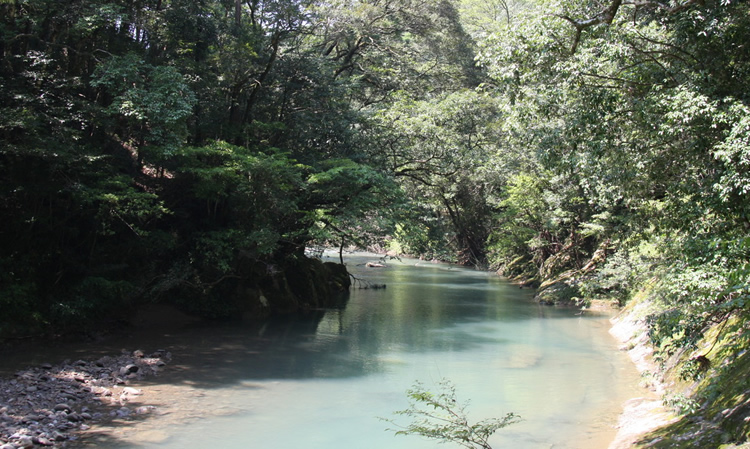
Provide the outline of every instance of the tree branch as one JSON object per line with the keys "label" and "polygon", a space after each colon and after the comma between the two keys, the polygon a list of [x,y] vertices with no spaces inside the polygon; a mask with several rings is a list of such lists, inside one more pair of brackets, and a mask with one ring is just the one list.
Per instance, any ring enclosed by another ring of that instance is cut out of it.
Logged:
{"label": "tree branch", "polygon": [[575,29],[575,33],[571,49],[571,54],[575,53],[580,42],[582,32],[587,29],[601,24],[610,25],[614,19],[622,5],[631,5],[637,7],[645,7],[659,9],[664,11],[668,14],[674,14],[684,10],[696,4],[704,4],[706,0],[686,0],[673,6],[668,5],[657,1],[647,0],[613,0],[608,6],[592,17],[584,19],[576,19],[564,14],[555,14],[554,16],[567,21],[572,24]]}

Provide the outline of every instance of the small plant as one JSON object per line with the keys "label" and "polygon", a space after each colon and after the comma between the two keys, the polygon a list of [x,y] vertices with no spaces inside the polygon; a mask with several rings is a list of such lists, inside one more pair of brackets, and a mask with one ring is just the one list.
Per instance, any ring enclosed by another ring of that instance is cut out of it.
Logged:
{"label": "small plant", "polygon": [[679,414],[692,414],[698,411],[699,407],[699,403],[694,399],[687,397],[680,393],[672,395],[667,395],[663,400],[664,405],[670,408]]}
{"label": "small plant", "polygon": [[427,438],[437,440],[441,443],[455,443],[463,447],[471,449],[492,449],[487,440],[498,430],[520,421],[520,416],[509,412],[502,418],[492,418],[483,420],[475,424],[469,423],[466,411],[468,403],[461,403],[457,402],[455,386],[448,380],[444,379],[439,382],[440,391],[436,393],[429,392],[422,383],[416,382],[407,392],[410,406],[406,409],[394,412],[395,415],[412,417],[412,422],[405,426],[399,425],[391,419],[382,419],[398,427],[398,429],[387,429],[393,431],[398,435],[417,435]]}

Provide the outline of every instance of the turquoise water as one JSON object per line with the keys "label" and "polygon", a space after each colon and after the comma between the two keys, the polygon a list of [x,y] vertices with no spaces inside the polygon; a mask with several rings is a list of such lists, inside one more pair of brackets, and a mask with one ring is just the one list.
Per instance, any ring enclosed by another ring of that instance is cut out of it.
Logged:
{"label": "turquoise water", "polygon": [[438,443],[415,436],[396,436],[379,417],[394,418],[393,412],[407,407],[405,391],[418,381],[433,389],[441,379],[449,379],[456,387],[460,401],[468,400],[471,421],[516,412],[524,421],[497,432],[490,441],[495,449],[606,448],[613,437],[622,402],[632,395],[638,378],[634,368],[608,332],[609,317],[538,305],[530,301],[532,293],[505,282],[493,274],[412,260],[390,261],[386,268],[365,268],[366,256],[348,259],[349,270],[369,282],[388,284],[386,289],[353,289],[344,309],[312,312],[302,317],[275,320],[258,329],[242,325],[193,327],[150,337],[149,342],[171,350],[175,358],[163,375],[143,384],[147,393],[140,404],[156,405],[156,413],[120,422],[84,441],[88,446],[142,448],[286,448],[325,449],[436,448]]}

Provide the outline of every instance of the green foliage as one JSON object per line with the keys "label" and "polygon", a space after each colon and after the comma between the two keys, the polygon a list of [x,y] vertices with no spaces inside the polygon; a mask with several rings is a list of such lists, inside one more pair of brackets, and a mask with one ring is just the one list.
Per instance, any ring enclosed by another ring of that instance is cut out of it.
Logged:
{"label": "green foliage", "polygon": [[492,418],[483,420],[473,424],[469,422],[466,409],[469,404],[458,402],[455,386],[449,381],[444,379],[438,385],[439,391],[435,393],[428,391],[423,384],[417,382],[411,389],[407,390],[407,396],[409,400],[409,407],[404,410],[393,412],[399,416],[405,416],[411,419],[410,423],[401,427],[395,420],[385,419],[399,428],[395,430],[396,435],[416,435],[426,438],[436,440],[440,443],[453,443],[466,448],[491,449],[489,439],[496,431],[520,421],[520,417],[512,413],[508,413],[502,418]]}
{"label": "green foliage", "polygon": [[5,287],[0,290],[0,307],[3,311],[3,318],[0,322],[0,335],[22,335],[26,333],[38,332],[46,324],[42,315],[33,300],[38,294],[37,286],[20,272],[26,267],[19,260],[5,261],[5,265],[0,265],[3,269],[0,275],[0,281]]}
{"label": "green foliage", "polygon": [[399,222],[397,222],[389,243],[389,249],[399,254],[418,255],[426,259],[431,259],[453,262],[458,262],[454,253],[451,252],[449,239],[452,234],[450,230],[442,220],[430,214],[430,211],[414,207],[414,208],[402,210],[398,215]]}
{"label": "green foliage", "polygon": [[[520,255],[534,252],[533,248],[542,248],[545,244],[537,238],[545,229],[544,224],[549,214],[549,207],[543,196],[544,188],[546,181],[542,175],[536,176],[525,173],[518,173],[509,180],[506,189],[507,197],[500,202],[501,212],[496,216],[497,224],[489,238],[492,253],[491,262],[497,266],[506,265]],[[531,275],[536,273],[527,273]]]}
{"label": "green foliage", "polygon": [[308,214],[316,224],[311,235],[319,242],[340,246],[347,243],[363,248],[382,245],[384,237],[392,226],[392,218],[396,209],[403,204],[403,197],[397,186],[391,178],[367,165],[357,163],[349,159],[333,159],[319,165],[319,170],[307,179],[310,203],[316,207]]}
{"label": "green foliage", "polygon": [[681,394],[677,394],[665,397],[664,401],[664,405],[672,409],[679,414],[690,414],[694,413],[699,409],[699,405],[697,401],[691,398],[689,398]]}
{"label": "green foliage", "polygon": [[68,292],[60,292],[53,297],[49,313],[51,323],[54,328],[70,330],[78,332],[96,328],[96,323],[104,322],[111,324],[122,319],[120,312],[130,309],[135,287],[127,281],[113,280],[101,277],[92,276],[85,278]]}
{"label": "green foliage", "polygon": [[50,322],[53,303],[58,317],[86,316],[96,308],[78,288],[108,289],[107,302],[126,304],[139,289],[118,289],[121,282],[140,287],[170,277],[169,267],[180,266],[181,280],[201,287],[236,274],[238,253],[270,264],[299,256],[310,241],[393,247],[401,251],[481,266],[492,265],[542,281],[569,273],[582,294],[625,301],[646,282],[662,304],[651,318],[651,336],[666,354],[694,344],[711,324],[747,314],[750,212],[748,208],[750,105],[750,16],[747,2],[710,0],[655,8],[616,3],[482,1],[227,1],[59,2],[3,2],[0,17],[0,211],[0,264],[6,268],[3,309],[39,328]]}
{"label": "green foliage", "polygon": [[196,100],[194,94],[187,85],[183,76],[173,67],[147,65],[137,54],[131,53],[124,56],[114,56],[97,66],[90,83],[91,87],[102,87],[105,93],[113,98],[105,110],[108,115],[124,120],[125,126],[114,132],[121,134],[120,138],[137,149],[140,161],[147,155],[151,162],[159,163],[175,153],[184,142],[187,136],[186,120],[191,114]]}
{"label": "green foliage", "polygon": [[389,108],[379,111],[371,122],[374,144],[370,158],[394,176],[409,197],[418,199],[417,207],[427,212],[420,220],[420,227],[436,228],[430,221],[436,219],[444,222],[439,226],[451,230],[452,250],[457,254],[460,262],[480,266],[486,264],[485,243],[493,207],[488,198],[494,191],[500,175],[496,166],[490,163],[490,155],[496,152],[500,133],[497,121],[501,115],[498,105],[491,97],[478,92],[464,89],[451,94],[423,100],[415,100],[403,92]]}
{"label": "green foliage", "polygon": [[156,194],[142,191],[133,186],[131,178],[124,176],[115,176],[100,180],[91,188],[81,187],[75,191],[77,198],[83,207],[95,212],[94,217],[96,221],[97,233],[101,235],[111,236],[128,231],[138,236],[143,236],[147,234],[151,223],[170,213]]}

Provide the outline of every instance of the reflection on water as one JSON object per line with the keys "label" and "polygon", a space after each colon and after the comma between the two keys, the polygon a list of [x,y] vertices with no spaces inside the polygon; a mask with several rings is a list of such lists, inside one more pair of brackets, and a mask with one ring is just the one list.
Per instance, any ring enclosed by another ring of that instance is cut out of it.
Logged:
{"label": "reflection on water", "polygon": [[392,262],[384,269],[364,268],[364,257],[349,259],[349,269],[359,277],[387,285],[387,289],[352,290],[345,309],[317,311],[296,318],[280,318],[260,326],[200,326],[147,336],[134,335],[127,343],[154,349],[156,345],[171,350],[174,358],[165,374],[150,381],[144,401],[157,406],[160,412],[136,422],[114,425],[102,439],[89,440],[90,446],[158,448],[211,447],[234,448],[411,448],[434,448],[436,443],[415,437],[395,437],[377,417],[392,417],[392,412],[406,407],[405,391],[417,380],[429,386],[446,377],[456,385],[459,398],[470,399],[469,413],[473,420],[516,412],[525,420],[497,433],[491,442],[496,448],[605,448],[612,438],[621,403],[632,393],[636,380],[635,370],[609,335],[607,316],[578,316],[578,311],[540,306],[529,301],[530,292],[508,284],[491,274],[414,261]]}

